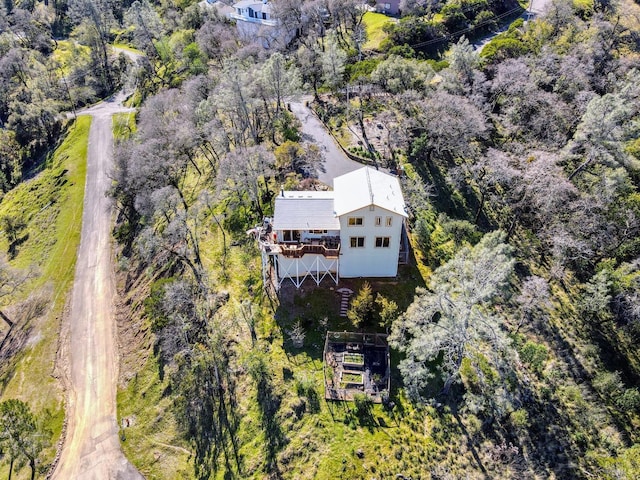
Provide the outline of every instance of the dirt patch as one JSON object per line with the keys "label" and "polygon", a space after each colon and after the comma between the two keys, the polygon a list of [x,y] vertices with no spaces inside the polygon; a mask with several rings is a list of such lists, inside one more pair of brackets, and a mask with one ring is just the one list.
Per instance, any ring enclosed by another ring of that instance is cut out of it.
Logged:
{"label": "dirt patch", "polygon": [[146,362],[153,349],[153,336],[149,326],[144,317],[144,300],[149,294],[151,280],[143,274],[133,278],[131,272],[120,272],[116,274],[117,286],[117,293],[115,301],[115,315],[117,326],[117,338],[119,350],[119,373],[118,384],[122,387],[135,375]]}

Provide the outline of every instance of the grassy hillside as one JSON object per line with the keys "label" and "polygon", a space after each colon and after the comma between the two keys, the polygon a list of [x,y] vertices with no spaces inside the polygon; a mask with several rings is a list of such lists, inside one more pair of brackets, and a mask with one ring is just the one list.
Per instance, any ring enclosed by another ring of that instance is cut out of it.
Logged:
{"label": "grassy hillside", "polygon": [[385,25],[398,21],[383,14],[372,12],[366,12],[363,17],[363,22],[366,28],[367,37],[367,41],[364,46],[365,49],[378,50],[382,41],[387,38],[387,34],[382,30]]}
{"label": "grassy hillside", "polygon": [[[121,327],[123,351],[119,399],[124,450],[147,478],[355,479],[638,478],[637,452],[640,441],[640,359],[638,352],[640,280],[640,217],[637,131],[638,109],[637,43],[616,17],[593,13],[587,1],[556,8],[549,20],[519,21],[489,45],[482,60],[467,41],[456,42],[444,56],[428,63],[419,57],[442,49],[442,36],[473,26],[484,33],[514,2],[448,3],[436,17],[405,17],[382,33],[385,17],[366,14],[369,41],[403,54],[347,65],[343,83],[320,78],[318,70],[333,53],[338,64],[355,59],[341,23],[322,40],[320,60],[304,49],[288,59],[299,66],[304,81],[324,92],[318,102],[326,124],[362,132],[361,152],[368,141],[384,161],[401,164],[415,260],[395,281],[372,281],[373,291],[397,302],[399,308],[389,316],[394,343],[390,402],[375,406],[362,399],[350,403],[324,401],[323,340],[327,330],[386,331],[376,317],[355,328],[339,315],[336,286],[285,288],[271,297],[262,290],[258,250],[246,232],[272,212],[273,197],[283,182],[314,188],[296,169],[286,169],[276,145],[299,134],[273,98],[255,99],[256,78],[271,78],[274,57],[243,66],[239,56],[216,49],[208,53],[211,82],[194,81],[151,98],[141,108],[137,133],[123,147],[116,198],[121,209]],[[491,253],[484,243],[503,237],[500,254]],[[305,331],[303,346],[296,346],[291,332],[300,326]],[[358,291],[362,282],[341,279],[341,285]],[[403,46],[424,44],[420,53]],[[502,270],[503,278],[484,275]]]}
{"label": "grassy hillside", "polygon": [[[47,161],[42,171],[6,194],[0,202],[0,217],[9,215],[23,219],[26,224],[11,262],[12,266],[24,269],[33,268],[36,273],[20,296],[11,300],[12,305],[6,309],[19,320],[11,333],[10,340],[3,350],[2,365],[0,369],[0,392],[2,399],[18,398],[28,402],[36,415],[44,420],[52,433],[52,446],[44,456],[43,467],[51,461],[55,453],[55,444],[61,432],[64,416],[63,395],[56,363],[61,320],[74,274],[77,249],[80,239],[86,168],[87,143],[91,117],[80,117],[69,128],[64,140]],[[7,240],[3,235],[0,239],[0,250],[6,252],[8,248]],[[30,309],[36,309],[34,318],[25,317],[21,314]],[[24,468],[13,478],[25,478],[29,468]],[[6,476],[4,463],[0,468],[0,476]],[[1,333],[2,337],[7,333],[6,329]]]}

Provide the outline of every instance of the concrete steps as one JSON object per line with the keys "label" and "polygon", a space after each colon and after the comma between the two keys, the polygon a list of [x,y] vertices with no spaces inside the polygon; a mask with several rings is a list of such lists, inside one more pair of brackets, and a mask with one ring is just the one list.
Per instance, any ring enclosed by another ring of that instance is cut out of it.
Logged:
{"label": "concrete steps", "polygon": [[341,295],[340,308],[340,316],[346,318],[349,305],[350,299],[354,292],[347,288],[341,288],[336,291]]}

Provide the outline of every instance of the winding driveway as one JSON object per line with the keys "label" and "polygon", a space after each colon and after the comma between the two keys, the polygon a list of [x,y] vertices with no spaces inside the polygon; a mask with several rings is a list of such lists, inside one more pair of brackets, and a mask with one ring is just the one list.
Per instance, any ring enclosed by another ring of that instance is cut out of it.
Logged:
{"label": "winding driveway", "polygon": [[65,442],[52,478],[58,480],[137,480],[143,478],[122,454],[119,443],[116,406],[116,394],[118,370],[118,353],[113,303],[115,293],[111,257],[111,239],[112,201],[105,194],[111,183],[109,176],[113,163],[112,114],[131,110],[122,106],[123,93],[114,98],[82,111],[93,117],[89,135],[86,181],[81,240],[77,260],[70,312],[65,319],[68,336],[66,347],[69,366],[68,375],[67,426]]}
{"label": "winding driveway", "polygon": [[323,170],[319,172],[318,179],[325,184],[332,186],[334,178],[362,167],[363,165],[348,158],[336,143],[332,136],[327,132],[324,126],[310,109],[304,103],[312,97],[305,97],[298,102],[291,102],[290,106],[292,113],[301,121],[304,140],[319,146],[322,151],[324,157]]}

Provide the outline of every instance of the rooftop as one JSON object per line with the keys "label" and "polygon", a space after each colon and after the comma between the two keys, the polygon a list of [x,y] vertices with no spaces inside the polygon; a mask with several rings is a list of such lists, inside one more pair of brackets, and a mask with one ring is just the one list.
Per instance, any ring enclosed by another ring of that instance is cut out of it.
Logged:
{"label": "rooftop", "polygon": [[334,180],[335,200],[334,204],[335,214],[339,216],[372,205],[379,207],[406,217],[404,200],[399,182],[397,177],[384,173],[369,167],[364,167],[335,178]]}
{"label": "rooftop", "polygon": [[259,0],[241,0],[233,5],[234,8],[251,8],[255,11],[263,11],[267,13],[271,13],[271,4],[263,2]]}
{"label": "rooftop", "polygon": [[340,230],[340,222],[334,212],[334,192],[328,191],[284,191],[277,196],[275,202],[273,228],[277,230]]}

